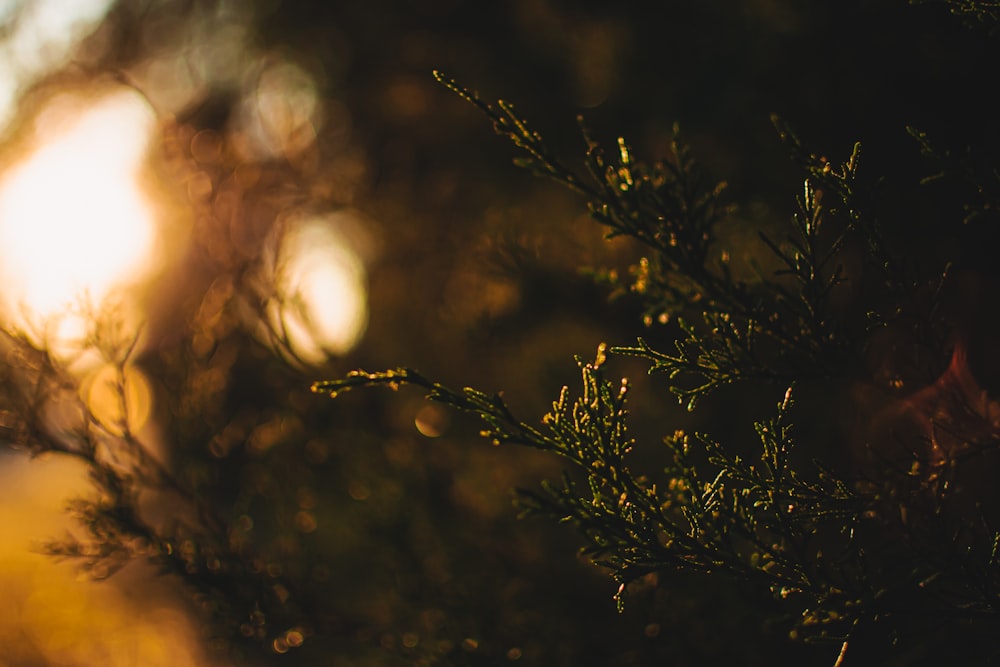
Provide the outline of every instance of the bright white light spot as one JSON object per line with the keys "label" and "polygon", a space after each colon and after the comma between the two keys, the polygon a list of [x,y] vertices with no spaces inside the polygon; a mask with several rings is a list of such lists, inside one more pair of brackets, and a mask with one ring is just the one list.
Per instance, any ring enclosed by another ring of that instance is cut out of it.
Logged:
{"label": "bright white light spot", "polygon": [[8,313],[14,318],[23,308],[34,322],[62,314],[85,299],[97,307],[116,289],[137,278],[150,263],[154,236],[153,216],[139,182],[139,174],[155,120],[146,102],[133,91],[110,94],[81,110],[79,97],[56,97],[36,120],[34,149],[24,160],[0,175],[0,273],[4,287],[2,293]]}
{"label": "bright white light spot", "polygon": [[337,229],[338,224],[345,221],[332,217],[295,221],[290,225],[281,242],[276,286],[279,298],[272,316],[272,328],[283,330],[292,352],[307,363],[320,363],[330,354],[342,354],[354,346],[364,331],[368,317],[364,267],[348,241]]}

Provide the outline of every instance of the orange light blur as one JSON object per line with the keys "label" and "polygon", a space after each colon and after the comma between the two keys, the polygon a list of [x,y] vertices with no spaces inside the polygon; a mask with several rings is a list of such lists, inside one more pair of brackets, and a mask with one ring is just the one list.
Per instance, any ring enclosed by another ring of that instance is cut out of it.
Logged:
{"label": "orange light blur", "polygon": [[[114,292],[142,276],[150,268],[155,235],[153,209],[138,180],[156,118],[142,97],[132,90],[123,88],[82,106],[84,99],[68,94],[54,97],[36,118],[28,155],[0,175],[0,275],[3,281],[2,299],[8,322],[29,329],[67,315],[84,303],[99,308]],[[79,335],[82,323],[68,329]]]}
{"label": "orange light blur", "polygon": [[348,213],[290,221],[280,242],[276,287],[279,298],[271,314],[272,327],[283,330],[290,348],[300,360],[315,364],[323,362],[328,355],[344,354],[357,344],[367,325],[368,309],[364,265],[349,240],[339,229],[352,223],[352,215]]}
{"label": "orange light blur", "polygon": [[[141,182],[147,151],[157,120],[142,95],[120,85],[97,96],[75,91],[53,95],[26,126],[17,151],[5,154],[0,180],[0,323],[57,352],[75,347],[95,318],[112,305],[126,329],[117,335],[136,335],[140,319],[138,285],[157,265],[155,209]],[[93,492],[84,465],[60,456],[30,458],[0,451],[0,667],[27,664],[134,665],[210,665],[192,608],[173,580],[159,578],[143,563],[134,563],[105,583],[82,579],[71,562],[59,562],[39,552],[39,545],[80,529],[65,512],[68,498]],[[152,391],[147,378],[135,366],[97,365],[94,358],[82,371],[79,390],[97,422],[113,435],[141,429],[152,409]]]}
{"label": "orange light blur", "polygon": [[147,565],[133,565],[103,583],[81,579],[72,563],[59,562],[37,551],[40,544],[63,536],[66,530],[80,530],[64,512],[67,499],[90,492],[86,472],[81,464],[63,457],[30,458],[26,455],[0,454],[0,623],[0,667],[14,667],[27,664],[173,667],[217,664],[202,646],[201,634],[188,602],[173,580],[158,579]]}

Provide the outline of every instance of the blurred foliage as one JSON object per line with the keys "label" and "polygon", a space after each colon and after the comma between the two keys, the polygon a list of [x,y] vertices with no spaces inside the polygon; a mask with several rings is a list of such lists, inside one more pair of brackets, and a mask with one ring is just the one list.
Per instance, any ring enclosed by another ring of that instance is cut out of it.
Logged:
{"label": "blurred foliage", "polygon": [[[67,360],[10,328],[4,338],[3,440],[35,453],[54,450],[90,465],[97,494],[75,505],[83,529],[50,549],[106,576],[136,557],[149,559],[192,594],[202,611],[209,644],[236,662],[385,664],[831,664],[839,648],[788,643],[789,606],[747,584],[697,572],[632,571],[629,603],[619,616],[612,598],[616,587],[576,551],[580,538],[544,520],[515,521],[509,490],[558,476],[563,463],[542,452],[482,446],[469,438],[472,420],[415,397],[356,391],[330,404],[308,392],[315,378],[400,364],[432,370],[447,385],[503,387],[511,414],[532,413],[583,371],[591,394],[618,401],[599,375],[606,365],[574,367],[568,360],[591,357],[598,341],[643,341],[613,368],[631,376],[629,436],[640,443],[683,428],[735,448],[714,463],[759,457],[754,420],[767,424],[785,387],[779,384],[810,371],[795,389],[795,471],[814,456],[828,462],[830,478],[847,476],[853,432],[903,424],[894,409],[949,368],[949,334],[962,322],[979,386],[992,389],[989,284],[995,238],[990,172],[997,125],[982,80],[996,48],[983,32],[969,32],[934,5],[911,7],[887,0],[809,6],[777,0],[619,5],[553,0],[495,3],[118,1],[68,64],[36,83],[7,133],[16,148],[20,127],[64,84],[83,85],[110,71],[144,93],[163,120],[152,167],[174,235],[186,241],[179,258],[156,279],[146,295],[146,329],[137,343],[98,316],[85,346],[115,368],[113,385],[124,391],[133,366],[153,385],[156,428],[137,433],[95,419]],[[369,271],[370,323],[357,348],[318,364],[306,357],[275,314],[287,305],[275,287],[276,238],[300,211],[336,211],[355,221],[347,230]],[[612,204],[603,222],[626,233],[607,244],[571,195],[510,169],[503,142],[489,141],[482,119],[431,79],[435,68],[489,91],[503,91],[540,122],[552,155],[579,154],[582,141],[572,123],[562,122],[581,112],[589,129],[589,167],[598,174],[588,198]],[[775,349],[789,333],[809,329],[778,372],[746,372],[746,343],[678,334],[678,316],[702,333],[701,309],[689,297],[714,288],[715,302],[743,306],[743,318],[779,303],[782,317],[769,324]],[[713,180],[668,180],[681,207],[709,206],[714,230],[707,239],[680,220],[688,245],[640,234],[657,227],[649,210],[663,194],[648,186],[683,173],[695,154],[703,174],[725,174],[729,185],[723,192]],[[812,344],[831,335],[828,319],[812,321],[810,308],[849,311],[857,292],[890,282],[921,287],[902,313],[894,291],[875,305],[885,322],[870,339],[865,318],[838,317],[837,340],[857,337],[830,356]],[[664,376],[642,374],[648,361],[693,382],[677,387],[684,393],[709,383],[694,414],[668,398]],[[925,644],[901,634],[899,648],[885,651],[874,637],[870,655],[918,665],[934,655]],[[766,120],[774,112],[843,161],[811,154],[786,132],[784,147]],[[663,470],[673,449],[631,447],[633,469]],[[529,509],[575,498],[556,485],[523,499]],[[289,100],[281,123],[271,123],[252,101]],[[982,642],[961,620],[942,627],[965,646]],[[870,179],[854,178],[850,147],[859,139]],[[596,148],[620,131],[629,138],[609,158]],[[856,280],[873,245],[892,265],[871,266]],[[662,166],[642,171],[633,155],[666,156]],[[634,188],[605,181],[606,169],[631,174]],[[878,496],[880,489],[848,487],[844,501]],[[613,562],[615,535],[590,534]],[[864,661],[866,637],[859,633],[847,661]],[[966,279],[941,282],[944,257]],[[776,503],[746,510],[784,521]],[[618,513],[620,493],[591,511]],[[748,285],[737,301],[720,302],[736,284]],[[827,229],[858,227],[849,243]],[[797,205],[787,194],[810,177]],[[766,442],[771,456],[785,456],[781,443]],[[675,144],[675,120],[691,150]],[[912,187],[942,169],[948,177]]]}

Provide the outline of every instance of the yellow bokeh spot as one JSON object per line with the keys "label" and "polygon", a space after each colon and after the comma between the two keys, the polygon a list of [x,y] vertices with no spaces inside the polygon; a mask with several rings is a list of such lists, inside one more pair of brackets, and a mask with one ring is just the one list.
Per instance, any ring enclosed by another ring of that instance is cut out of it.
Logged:
{"label": "yellow bokeh spot", "polygon": [[[22,326],[38,324],[66,314],[84,301],[97,308],[116,290],[136,280],[150,268],[155,238],[152,209],[139,180],[156,118],[144,99],[132,89],[120,88],[95,99],[68,93],[54,96],[35,118],[27,155],[0,174],[0,274],[4,285],[3,296],[7,318]],[[84,325],[79,322],[74,333],[79,334]]]}
{"label": "yellow bokeh spot", "polygon": [[299,359],[308,363],[322,363],[329,355],[344,354],[358,342],[367,325],[368,311],[364,265],[347,237],[337,229],[350,224],[349,213],[331,216],[290,220],[281,239],[275,281],[278,298],[271,312],[271,327],[282,332],[290,349]]}
{"label": "yellow bokeh spot", "polygon": [[134,366],[128,365],[121,369],[116,364],[105,364],[84,381],[81,386],[81,394],[95,420],[109,432],[117,436],[122,436],[127,428],[131,432],[138,432],[146,423],[152,410],[152,392],[149,381],[143,372]]}
{"label": "yellow bokeh spot", "polygon": [[415,426],[420,433],[426,437],[431,438],[436,438],[442,436],[449,424],[449,415],[447,411],[435,404],[425,404],[418,412],[415,418]]}

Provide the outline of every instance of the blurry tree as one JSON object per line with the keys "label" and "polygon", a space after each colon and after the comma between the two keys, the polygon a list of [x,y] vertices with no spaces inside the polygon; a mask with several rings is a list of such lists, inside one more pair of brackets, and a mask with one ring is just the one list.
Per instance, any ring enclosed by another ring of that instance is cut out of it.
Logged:
{"label": "blurry tree", "polygon": [[[596,2],[206,2],[122,0],[80,19],[66,57],[38,31],[43,3],[12,3],[4,16],[6,67],[17,74],[0,178],[15,167],[68,90],[138,89],[159,121],[143,176],[154,193],[164,251],[134,304],[92,300],[33,328],[7,310],[0,416],[4,444],[37,455],[58,454],[83,462],[95,491],[72,505],[81,528],[45,547],[100,579],[145,559],[191,594],[219,661],[374,664],[831,664],[850,633],[847,662],[923,663],[951,638],[989,654],[989,635],[959,617],[990,614],[992,575],[988,524],[967,520],[965,490],[935,524],[935,493],[949,491],[950,460],[920,446],[929,433],[955,451],[992,441],[991,363],[990,318],[976,300],[989,293],[995,125],[981,78],[996,46],[936,9],[887,0],[816,5],[752,0],[618,7]],[[574,555],[579,536],[542,520],[515,522],[508,491],[557,476],[565,462],[538,452],[469,443],[474,421],[414,395],[353,392],[331,404],[308,392],[314,379],[400,363],[427,369],[450,384],[504,387],[506,402],[432,385],[439,398],[487,416],[491,437],[558,449],[574,464],[604,464],[608,474],[518,496],[526,509],[568,517],[631,593],[620,616],[602,571]],[[571,194],[519,176],[477,116],[429,75],[434,68],[523,101],[528,115],[551,123],[544,148],[503,108],[488,110],[503,132],[536,154],[534,167],[584,193],[597,219],[621,234],[607,244]],[[593,180],[570,177],[552,156],[573,152],[580,135],[561,120],[579,110],[597,139],[622,131],[628,139],[611,159],[589,144]],[[848,455],[844,443],[901,439],[920,466],[885,480],[880,460]],[[552,440],[506,414],[530,413],[574,378],[582,371],[587,401],[576,405],[569,394],[552,410]],[[727,192],[695,179],[681,146],[660,168],[643,168],[632,154],[672,155],[676,119],[705,170],[731,178]],[[782,126],[785,146],[766,127],[773,110],[837,159],[817,159]],[[591,359],[598,341],[626,342],[644,340],[615,360],[573,368],[566,355]],[[665,399],[662,377],[641,375],[648,362],[675,375],[669,385],[700,401],[693,414]],[[632,376],[628,433],[618,412],[623,398],[601,376],[610,365]],[[34,634],[21,663],[64,664],[87,660],[55,652]],[[915,609],[951,609],[956,619],[892,625],[911,602]],[[679,429],[711,433],[712,441],[670,437],[668,449],[631,446]],[[809,176],[788,240],[789,185],[801,181],[794,162]],[[924,189],[914,185],[932,170],[912,157],[923,150],[947,176]],[[991,4],[951,2],[950,9],[977,20],[991,17]],[[882,549],[900,534],[922,549],[895,560]],[[740,521],[757,521],[761,533],[724,539]],[[815,646],[787,641],[788,632],[835,641]],[[68,344],[59,321],[87,323]],[[768,458],[752,471],[745,465],[760,444]],[[881,645],[887,626],[900,633],[897,649]],[[864,170],[849,148],[859,137],[865,145]],[[761,322],[760,347],[750,345],[751,322]],[[786,453],[791,420],[799,447]],[[725,474],[695,479],[709,464]],[[950,549],[976,547],[955,562]]]}

